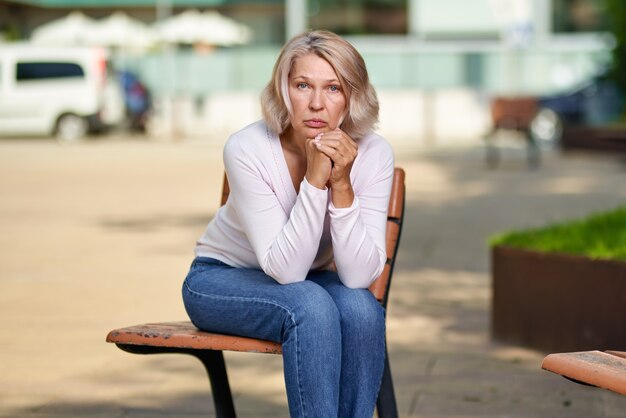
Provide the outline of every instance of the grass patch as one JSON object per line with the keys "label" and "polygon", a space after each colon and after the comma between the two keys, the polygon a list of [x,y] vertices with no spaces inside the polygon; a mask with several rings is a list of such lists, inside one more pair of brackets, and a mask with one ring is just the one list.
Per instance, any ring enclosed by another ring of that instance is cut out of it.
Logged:
{"label": "grass patch", "polygon": [[492,237],[489,242],[491,246],[507,246],[545,252],[562,253],[586,256],[593,259],[616,260],[626,260],[626,207],[621,207],[611,211],[595,214],[583,219],[550,225],[546,227],[519,231],[511,231]]}

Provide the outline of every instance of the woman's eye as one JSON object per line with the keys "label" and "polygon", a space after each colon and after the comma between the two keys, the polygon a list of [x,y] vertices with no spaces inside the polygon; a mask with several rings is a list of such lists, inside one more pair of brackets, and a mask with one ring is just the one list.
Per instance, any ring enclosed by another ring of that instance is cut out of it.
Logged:
{"label": "woman's eye", "polygon": [[297,84],[297,88],[302,89],[304,89],[308,87],[307,83],[302,82]]}
{"label": "woman's eye", "polygon": [[339,86],[334,85],[330,85],[332,86],[329,86],[329,90],[332,92],[338,92],[339,90]]}

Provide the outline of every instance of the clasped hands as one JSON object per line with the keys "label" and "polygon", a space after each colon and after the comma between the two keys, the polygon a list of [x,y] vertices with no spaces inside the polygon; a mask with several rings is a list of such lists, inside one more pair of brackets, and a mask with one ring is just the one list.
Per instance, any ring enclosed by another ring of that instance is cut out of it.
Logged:
{"label": "clasped hands", "polygon": [[333,190],[333,202],[336,207],[350,207],[353,200],[353,192],[350,180],[350,173],[358,151],[357,143],[341,129],[337,128],[331,131],[319,134],[314,138],[306,139],[306,150],[307,166],[306,177],[308,182],[315,187],[322,189],[326,186]]}

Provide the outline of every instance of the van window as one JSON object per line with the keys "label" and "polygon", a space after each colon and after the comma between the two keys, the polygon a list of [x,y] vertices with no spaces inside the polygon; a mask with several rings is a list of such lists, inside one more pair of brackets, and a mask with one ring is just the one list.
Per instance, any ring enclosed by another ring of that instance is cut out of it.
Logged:
{"label": "van window", "polygon": [[69,78],[84,77],[84,72],[80,65],[74,63],[60,62],[22,62],[17,64],[17,70],[16,72],[18,81],[34,80],[54,78]]}

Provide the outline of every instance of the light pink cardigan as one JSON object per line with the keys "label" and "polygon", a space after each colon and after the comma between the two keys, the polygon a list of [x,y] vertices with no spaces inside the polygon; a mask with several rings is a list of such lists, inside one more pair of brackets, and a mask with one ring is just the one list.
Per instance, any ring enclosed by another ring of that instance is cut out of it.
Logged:
{"label": "light pink cardigan", "polygon": [[311,185],[304,179],[297,194],[294,188],[278,136],[270,131],[263,121],[252,124],[231,136],[224,149],[224,163],[231,191],[228,201],[217,213],[197,243],[195,253],[199,256],[215,258],[231,266],[261,269],[281,284],[304,281],[310,269],[326,269],[334,261],[341,280],[347,287],[366,288],[382,271],[386,260],[385,241],[386,220],[394,166],[393,153],[389,144],[380,136],[372,133],[358,140],[358,154],[351,172],[351,177],[355,198],[351,208],[335,208],[330,198],[331,190],[321,190]]}

